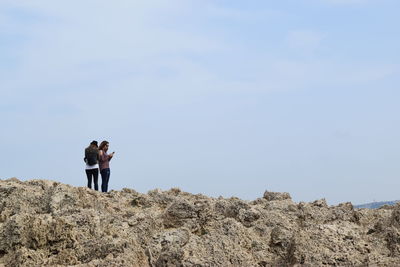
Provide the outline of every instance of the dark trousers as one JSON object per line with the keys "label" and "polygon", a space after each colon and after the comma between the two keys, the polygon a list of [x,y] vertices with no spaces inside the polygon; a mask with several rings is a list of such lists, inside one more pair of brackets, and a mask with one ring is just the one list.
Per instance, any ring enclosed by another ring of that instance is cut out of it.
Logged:
{"label": "dark trousers", "polygon": [[92,185],[92,176],[93,178],[94,188],[97,192],[98,190],[98,168],[94,168],[96,169],[86,169],[87,181],[88,179],[88,185],[87,183],[88,188],[92,188],[91,183]]}
{"label": "dark trousers", "polygon": [[108,184],[110,176],[110,170],[109,168],[105,168],[100,171],[101,175],[102,182],[101,186],[102,192],[107,192],[108,190]]}

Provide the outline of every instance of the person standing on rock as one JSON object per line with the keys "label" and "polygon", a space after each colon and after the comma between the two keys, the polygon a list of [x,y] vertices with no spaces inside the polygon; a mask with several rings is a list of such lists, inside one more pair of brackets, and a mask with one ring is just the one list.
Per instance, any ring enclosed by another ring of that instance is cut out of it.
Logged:
{"label": "person standing on rock", "polygon": [[101,186],[102,192],[107,192],[108,190],[108,184],[110,176],[110,171],[109,162],[112,158],[114,156],[115,152],[110,153],[112,154],[107,154],[107,153],[109,146],[109,142],[107,141],[102,141],[99,148],[99,154],[100,170],[102,182]]}
{"label": "person standing on rock", "polygon": [[87,184],[88,188],[92,188],[92,179],[93,177],[94,188],[97,192],[98,190],[98,182],[99,166],[98,161],[99,163],[99,154],[98,145],[97,141],[93,140],[90,144],[85,150],[85,155],[84,160],[86,164],[86,169],[85,169],[87,177],[88,182]]}

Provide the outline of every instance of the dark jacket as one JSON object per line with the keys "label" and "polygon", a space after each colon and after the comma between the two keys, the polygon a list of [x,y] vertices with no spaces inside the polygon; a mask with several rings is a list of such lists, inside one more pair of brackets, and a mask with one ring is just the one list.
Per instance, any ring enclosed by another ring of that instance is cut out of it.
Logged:
{"label": "dark jacket", "polygon": [[84,160],[87,164],[91,166],[97,164],[99,160],[99,152],[98,148],[91,146],[90,146],[85,149],[85,155]]}

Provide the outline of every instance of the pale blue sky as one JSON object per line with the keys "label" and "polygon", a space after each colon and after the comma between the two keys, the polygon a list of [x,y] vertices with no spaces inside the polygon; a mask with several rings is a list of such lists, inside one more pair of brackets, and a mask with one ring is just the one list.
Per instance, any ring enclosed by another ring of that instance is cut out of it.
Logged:
{"label": "pale blue sky", "polygon": [[355,203],[400,199],[399,113],[400,35],[399,0],[293,0],[269,1],[203,0],[89,1],[63,0],[2,0],[0,4],[0,136],[2,145],[0,178],[18,177],[23,180],[37,178],[54,180],[78,186],[86,185],[82,152],[92,139],[110,141],[110,149],[117,152],[111,164],[110,189],[128,187],[144,193],[151,189],[178,187],[185,191],[213,196],[234,196],[251,200],[262,196],[264,190],[289,192],[295,201],[311,201],[325,197],[330,204],[348,201]]}

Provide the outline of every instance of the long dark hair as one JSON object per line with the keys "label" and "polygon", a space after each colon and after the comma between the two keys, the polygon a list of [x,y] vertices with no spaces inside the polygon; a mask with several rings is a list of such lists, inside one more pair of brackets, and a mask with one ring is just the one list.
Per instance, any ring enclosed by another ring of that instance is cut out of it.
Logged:
{"label": "long dark hair", "polygon": [[109,142],[104,140],[105,141],[102,141],[99,147],[99,150],[103,150],[104,146],[107,146],[105,145],[109,144]]}

